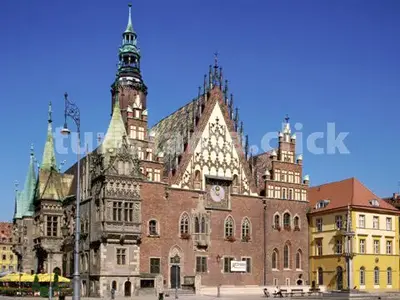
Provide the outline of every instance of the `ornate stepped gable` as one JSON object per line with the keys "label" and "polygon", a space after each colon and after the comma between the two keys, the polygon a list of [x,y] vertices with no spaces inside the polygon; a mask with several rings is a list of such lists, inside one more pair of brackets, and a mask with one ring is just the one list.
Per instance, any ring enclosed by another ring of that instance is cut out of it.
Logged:
{"label": "ornate stepped gable", "polygon": [[237,185],[234,193],[256,195],[255,187],[247,160],[247,144],[243,151],[243,124],[239,125],[238,109],[234,115],[233,106],[233,96],[230,102],[227,96],[228,92],[227,81],[222,87],[222,71],[215,63],[214,73],[210,67],[208,86],[206,77],[202,95],[199,88],[199,96],[195,99],[155,125],[151,130],[155,144],[155,154],[164,154],[165,174],[170,176],[170,183],[180,188],[195,189],[203,189],[206,183],[204,177],[214,177],[223,178],[233,181],[233,185]]}

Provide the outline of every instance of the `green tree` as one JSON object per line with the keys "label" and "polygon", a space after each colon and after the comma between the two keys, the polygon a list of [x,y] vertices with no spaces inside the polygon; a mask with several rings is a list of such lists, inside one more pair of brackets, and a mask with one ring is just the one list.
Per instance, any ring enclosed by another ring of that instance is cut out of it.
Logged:
{"label": "green tree", "polygon": [[58,286],[59,281],[59,277],[58,273],[55,273],[54,276],[53,289],[54,291],[58,291],[59,285]]}
{"label": "green tree", "polygon": [[35,274],[34,280],[32,286],[33,291],[35,292],[39,291],[40,287],[39,279],[37,274]]}

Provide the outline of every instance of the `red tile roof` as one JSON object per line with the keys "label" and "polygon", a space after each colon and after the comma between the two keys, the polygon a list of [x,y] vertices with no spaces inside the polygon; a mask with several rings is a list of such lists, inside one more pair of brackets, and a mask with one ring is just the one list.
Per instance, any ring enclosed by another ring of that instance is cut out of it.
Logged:
{"label": "red tile roof", "polygon": [[[399,213],[400,211],[388,203],[377,196],[359,181],[355,177],[344,180],[325,184],[309,188],[308,195],[310,204],[311,212],[324,211],[346,207],[349,205],[354,208],[357,207],[367,209],[376,209],[395,212]],[[316,209],[316,204],[322,200],[329,200],[329,204],[323,208]],[[371,200],[375,199],[379,202],[379,207],[371,205]]]}

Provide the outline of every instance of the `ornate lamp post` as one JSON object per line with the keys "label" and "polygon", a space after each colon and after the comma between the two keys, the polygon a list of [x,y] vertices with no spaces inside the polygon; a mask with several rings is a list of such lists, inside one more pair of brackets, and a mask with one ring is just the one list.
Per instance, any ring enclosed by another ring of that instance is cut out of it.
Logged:
{"label": "ornate lamp post", "polygon": [[[220,263],[221,259],[221,256],[218,254],[216,258],[217,264],[217,269],[219,270]],[[220,288],[221,284],[219,283],[218,282],[217,289],[217,296],[219,299],[220,295]]]}
{"label": "ornate lamp post", "polygon": [[178,299],[178,284],[179,276],[178,269],[178,265],[180,261],[180,258],[178,254],[176,254],[172,259],[172,261],[175,265],[175,299]]}
{"label": "ornate lamp post", "polygon": [[73,286],[73,300],[80,300],[80,278],[79,261],[79,257],[80,225],[80,111],[76,104],[72,102],[68,99],[68,94],[66,93],[64,94],[65,106],[65,111],[64,113],[65,121],[63,129],[61,130],[61,134],[65,135],[69,135],[70,131],[67,125],[67,117],[69,117],[75,122],[77,129],[77,155],[76,188],[76,205],[75,238],[74,263]]}

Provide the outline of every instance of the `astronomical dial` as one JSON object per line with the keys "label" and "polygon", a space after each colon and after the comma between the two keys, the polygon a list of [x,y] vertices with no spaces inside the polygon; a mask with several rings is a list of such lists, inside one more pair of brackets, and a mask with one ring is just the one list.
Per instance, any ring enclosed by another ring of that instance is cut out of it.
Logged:
{"label": "astronomical dial", "polygon": [[215,202],[221,202],[225,197],[225,192],[224,188],[218,185],[213,185],[211,188],[210,193],[211,199]]}

